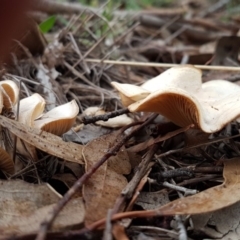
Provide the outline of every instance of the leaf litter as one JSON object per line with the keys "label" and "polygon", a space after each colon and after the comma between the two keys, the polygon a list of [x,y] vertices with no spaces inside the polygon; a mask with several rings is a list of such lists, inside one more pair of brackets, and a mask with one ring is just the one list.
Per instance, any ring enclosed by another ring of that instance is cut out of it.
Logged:
{"label": "leaf litter", "polygon": [[[0,118],[2,129],[1,145],[8,155],[8,168],[2,168],[1,179],[23,179],[25,184],[35,183],[34,188],[27,187],[25,202],[35,211],[25,214],[16,210],[17,219],[11,220],[13,228],[2,226],[1,231],[10,235],[14,234],[21,239],[31,233],[31,239],[35,239],[37,233],[40,240],[50,227],[48,216],[58,216],[52,226],[51,238],[56,240],[60,230],[63,239],[70,236],[85,239],[83,233],[90,230],[94,234],[99,220],[108,216],[104,232],[100,231],[101,236],[120,235],[124,238],[134,236],[136,240],[144,237],[140,232],[144,230],[145,237],[177,238],[184,231],[190,239],[200,239],[199,230],[208,237],[223,239],[227,238],[239,238],[237,217],[239,196],[236,192],[238,187],[239,141],[239,121],[233,121],[217,132],[202,137],[198,132],[194,132],[191,125],[181,128],[171,123],[167,119],[151,117],[148,113],[127,114],[127,118],[120,120],[114,128],[123,127],[120,131],[98,126],[92,121],[91,125],[83,126],[81,115],[77,117],[76,124],[81,124],[66,134],[64,139],[13,120],[16,114],[4,110]],[[152,66],[126,66],[93,62],[89,60],[122,60],[148,63],[207,64],[227,66],[239,66],[239,60],[236,53],[239,48],[237,33],[239,21],[225,10],[226,5],[231,10],[226,0],[211,4],[206,1],[184,2],[184,7],[176,2],[167,9],[155,7],[134,12],[122,9],[113,11],[106,21],[103,8],[87,8],[77,3],[56,3],[45,0],[34,4],[34,8],[42,14],[33,13],[32,17],[39,23],[51,17],[54,10],[55,21],[48,33],[44,35],[34,26],[30,30],[36,34],[29,34],[26,41],[19,41],[25,46],[16,50],[17,58],[11,61],[1,76],[2,80],[11,80],[20,85],[20,99],[38,92],[47,102],[47,110],[75,99],[82,115],[89,107],[96,107],[107,113],[107,118],[114,119],[109,112],[121,111],[123,106],[117,93],[112,89],[111,82],[140,86],[148,80],[162,73],[165,68]],[[152,215],[195,214],[190,221],[181,222],[178,217],[176,229],[171,226],[172,216],[148,219],[147,211],[142,211],[143,217],[131,222],[131,228],[123,228],[116,224],[111,224],[110,218],[137,217],[140,206],[144,209],[152,208]],[[49,182],[53,188],[62,194],[63,198],[53,190],[55,197],[44,205],[39,206],[37,198],[32,198],[28,195],[35,196],[35,190],[43,185],[42,182]],[[235,72],[223,71],[220,66],[217,71],[203,71],[203,82],[215,79],[223,79],[238,83],[239,77]],[[119,151],[90,175],[88,180],[81,181],[102,157],[106,157],[111,149],[124,139],[123,146]],[[18,149],[14,150],[14,141],[13,136],[17,138],[37,149],[34,157],[22,154]],[[78,221],[67,224],[63,216],[75,216],[75,208],[80,211]],[[148,178],[140,189],[140,198],[136,201],[138,185],[147,174]],[[6,180],[9,184],[7,189],[14,189],[16,180]],[[76,192],[72,201],[68,197],[71,190]],[[190,191],[199,193],[189,197],[183,197]],[[224,183],[220,172],[224,163]],[[99,122],[105,124],[106,118],[99,117]],[[64,189],[57,185],[56,181],[64,183]],[[130,133],[134,134],[128,139],[123,137]],[[81,199],[75,197],[84,196],[84,207]],[[79,230],[81,223],[88,227]],[[74,13],[83,13],[78,19]],[[74,187],[80,181],[82,188]],[[228,224],[219,221],[228,218]],[[222,17],[229,19],[225,22],[221,21]],[[64,207],[57,208],[62,201]],[[130,201],[131,208],[125,208]],[[161,208],[158,199],[163,201]],[[211,226],[215,226],[216,232],[212,230]],[[18,206],[17,200],[12,206]],[[25,189],[21,184],[19,190]],[[37,219],[36,224],[31,223]]]}
{"label": "leaf litter", "polygon": [[[125,176],[122,176],[129,174],[131,170],[131,167],[126,150],[122,147],[116,155],[109,158],[86,183],[83,188],[83,196],[85,200],[86,211],[85,224],[88,225],[107,215],[108,209],[114,208],[114,204],[121,193],[122,189],[127,185],[127,180]],[[99,157],[105,155],[109,148],[111,148],[116,141],[120,133],[117,131],[110,134],[105,135],[90,142],[83,148],[83,156],[85,161],[86,171],[88,171],[99,159]]]}

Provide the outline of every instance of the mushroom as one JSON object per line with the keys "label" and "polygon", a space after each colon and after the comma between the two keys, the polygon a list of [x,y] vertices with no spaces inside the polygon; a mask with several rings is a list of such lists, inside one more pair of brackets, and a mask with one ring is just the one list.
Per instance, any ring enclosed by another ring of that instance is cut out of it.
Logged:
{"label": "mushroom", "polygon": [[13,107],[16,103],[18,99],[19,94],[19,90],[17,86],[13,81],[9,80],[5,80],[0,82],[1,89],[3,102],[4,107],[8,109],[13,108]]}
{"label": "mushroom", "polygon": [[[18,121],[25,124],[30,127],[38,128],[45,131],[52,133],[56,135],[61,135],[66,132],[71,128],[74,123],[79,110],[78,106],[75,100],[65,104],[59,106],[46,113],[43,113],[46,104],[45,100],[42,96],[35,92],[34,94],[21,100],[19,106],[19,114]],[[26,155],[30,155],[33,159],[37,159],[36,148],[31,145],[18,140],[17,143],[17,149],[21,154]],[[15,111],[17,108],[15,106]]]}
{"label": "mushroom", "polygon": [[[5,80],[0,82],[0,113],[2,113],[2,109],[5,108],[6,110],[13,109],[14,104],[16,103],[18,98],[19,92],[17,85],[12,81],[10,80]],[[5,143],[1,142],[0,153],[0,169],[5,172],[11,174],[15,173],[14,172],[14,163],[10,156],[4,149],[4,144]]]}
{"label": "mushroom", "polygon": [[44,99],[39,94],[35,93],[35,94],[21,100],[19,107],[19,122],[23,123],[31,127],[39,128],[40,129],[52,133],[56,135],[61,135],[66,132],[71,128],[74,123],[79,110],[78,106],[75,100],[73,100],[70,102],[59,106],[53,109],[46,113],[43,113],[46,103]]}
{"label": "mushroom", "polygon": [[[18,121],[27,125],[31,127],[33,127],[34,123],[34,120],[40,117],[43,113],[46,103],[44,99],[42,96],[36,93],[32,95],[21,100],[20,101],[19,108],[19,112]],[[17,106],[16,105],[15,110],[17,110]]]}
{"label": "mushroom", "polygon": [[71,129],[71,128],[75,121],[78,113],[79,113],[79,108],[75,100],[72,100],[72,101],[65,104],[59,106],[42,115],[40,119],[34,121],[34,127],[35,127],[54,134],[59,136]]}
{"label": "mushroom", "polygon": [[212,133],[221,129],[231,121],[237,118],[240,114],[240,86],[225,80],[213,80],[202,84],[202,74],[200,70],[190,65],[189,65],[170,68],[158,76],[148,81],[139,87],[128,84],[123,84],[112,82],[112,85],[119,91],[122,102],[132,112],[156,112],[166,117],[178,126],[185,127],[193,123],[197,129],[198,128],[207,133]]}
{"label": "mushroom", "polygon": [[[39,94],[35,93],[29,97],[25,98],[20,101],[19,108],[19,116],[18,118],[19,122],[23,123],[31,127],[39,128],[57,135],[61,135],[70,129],[74,123],[79,110],[78,106],[75,100],[72,101],[63,105],[59,106],[44,114],[43,112],[46,104],[45,100]],[[16,106],[14,107],[17,101],[19,93],[19,90],[17,86],[13,81],[10,80],[0,81],[0,114],[3,108],[8,109],[13,109],[17,110]],[[0,147],[0,169],[6,171],[4,172],[13,173],[14,171],[14,164],[10,156],[4,149]],[[28,144],[24,144],[19,139],[17,142],[17,148],[19,152],[25,155],[26,153],[31,155],[34,160],[36,157],[36,151],[35,147]]]}

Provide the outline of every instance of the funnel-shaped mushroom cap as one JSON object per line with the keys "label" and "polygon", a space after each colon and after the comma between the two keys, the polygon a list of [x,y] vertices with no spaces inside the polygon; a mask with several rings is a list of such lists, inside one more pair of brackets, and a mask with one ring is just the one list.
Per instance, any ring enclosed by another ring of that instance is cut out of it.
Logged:
{"label": "funnel-shaped mushroom cap", "polygon": [[20,101],[19,110],[19,122],[20,122],[32,127],[33,125],[34,120],[41,116],[44,110],[45,106],[45,101],[39,94],[35,93],[29,97],[25,98]]}
{"label": "funnel-shaped mushroom cap", "polygon": [[5,80],[0,82],[0,86],[2,87],[3,93],[3,104],[5,108],[12,108],[14,106],[18,99],[19,94],[19,90],[17,86],[13,81],[9,80]]}
{"label": "funnel-shaped mushroom cap", "polygon": [[35,121],[34,123],[34,127],[37,128],[41,129],[48,132],[52,133],[56,135],[61,135],[71,129],[72,125],[74,124],[76,117],[79,111],[79,108],[75,100],[72,100],[72,101],[63,105],[57,107],[53,109],[45,114],[42,115],[41,119]]}
{"label": "funnel-shaped mushroom cap", "polygon": [[[131,100],[135,102],[128,106],[129,110],[132,112],[142,111],[147,112],[156,112],[162,114],[176,124],[183,127],[192,124],[206,132],[210,133],[218,131],[231,121],[237,118],[240,114],[240,86],[237,85],[224,80],[215,80],[202,84],[201,79],[201,72],[197,69],[191,66],[181,66],[172,68],[166,71],[157,77],[148,81],[141,86],[140,89],[147,90],[151,92],[148,96],[136,102],[132,97]],[[125,91],[120,93],[124,95]],[[121,89],[119,86],[117,90]]]}

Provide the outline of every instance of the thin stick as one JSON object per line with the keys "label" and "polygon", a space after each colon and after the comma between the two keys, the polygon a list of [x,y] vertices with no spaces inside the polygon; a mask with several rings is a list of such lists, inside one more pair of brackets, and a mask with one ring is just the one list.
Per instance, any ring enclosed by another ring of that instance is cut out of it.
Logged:
{"label": "thin stick", "polygon": [[113,118],[120,115],[124,114],[129,113],[129,110],[125,108],[123,109],[122,109],[111,112],[101,115],[93,116],[94,117],[88,116],[84,116],[82,119],[82,120],[85,125],[87,124],[94,123],[100,120],[104,121],[108,121],[111,118]]}
{"label": "thin stick", "polygon": [[[100,63],[104,64],[123,65],[131,66],[144,67],[157,67],[168,68],[182,65],[180,64],[161,63],[147,62],[143,62],[125,61],[121,61],[107,60],[95,59],[91,59],[87,58],[86,60],[85,58],[85,62]],[[195,67],[204,70],[210,70],[229,71],[240,71],[240,67],[224,66],[217,66],[199,65],[192,65]]]}

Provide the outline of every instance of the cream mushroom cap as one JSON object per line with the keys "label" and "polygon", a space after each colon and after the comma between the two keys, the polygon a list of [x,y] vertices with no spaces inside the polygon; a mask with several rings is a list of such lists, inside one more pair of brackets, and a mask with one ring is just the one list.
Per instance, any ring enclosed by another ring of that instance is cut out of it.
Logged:
{"label": "cream mushroom cap", "polygon": [[[169,69],[158,76],[148,81],[141,86],[139,90],[139,94],[143,89],[151,92],[148,96],[137,101],[132,98],[130,99],[135,102],[131,104],[128,107],[131,112],[137,112],[141,111],[146,112],[156,112],[163,115],[176,124],[182,127],[192,124],[201,129],[205,132],[210,133],[218,131],[231,121],[237,118],[240,114],[240,86],[224,80],[215,80],[202,84],[201,77],[201,71],[191,66],[182,66]],[[123,85],[121,95],[125,94],[124,86]]]}
{"label": "cream mushroom cap", "polygon": [[79,113],[79,108],[75,100],[72,100],[72,101],[65,104],[59,106],[42,115],[42,117],[34,122],[34,128],[38,128],[56,135],[61,135],[71,129],[71,128],[74,123],[78,113]]}
{"label": "cream mushroom cap", "polygon": [[16,103],[18,99],[19,94],[19,90],[17,85],[13,81],[9,80],[3,80],[5,81],[0,81],[0,86],[2,87],[3,93],[3,104],[5,108],[13,108],[13,107]]}
{"label": "cream mushroom cap", "polygon": [[[18,117],[19,122],[23,123],[31,127],[33,127],[34,120],[41,116],[44,110],[46,103],[44,98],[42,98],[42,96],[37,93],[34,93],[34,94],[21,100],[20,99],[19,110],[19,119]],[[17,106],[14,108],[17,109]]]}

